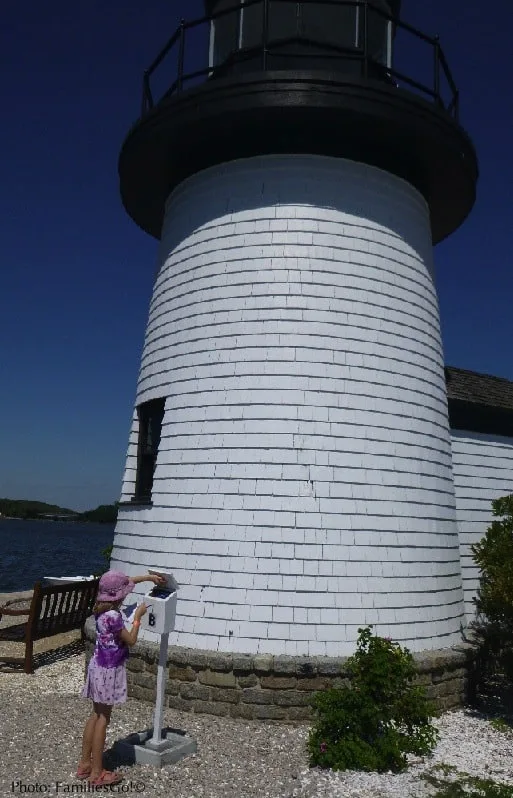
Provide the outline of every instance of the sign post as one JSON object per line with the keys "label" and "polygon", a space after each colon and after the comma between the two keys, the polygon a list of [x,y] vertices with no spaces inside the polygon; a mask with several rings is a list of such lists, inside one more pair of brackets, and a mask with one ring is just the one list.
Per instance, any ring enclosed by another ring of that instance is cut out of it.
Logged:
{"label": "sign post", "polygon": [[162,739],[163,714],[164,710],[165,687],[167,656],[169,634],[166,633],[161,636],[157,677],[156,703],[155,708],[153,728],[153,735],[149,743],[152,747],[160,744]]}

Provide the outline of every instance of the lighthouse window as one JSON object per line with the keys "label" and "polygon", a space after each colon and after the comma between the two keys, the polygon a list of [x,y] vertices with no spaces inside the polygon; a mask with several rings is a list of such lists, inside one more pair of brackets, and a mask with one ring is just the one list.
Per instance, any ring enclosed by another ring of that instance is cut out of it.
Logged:
{"label": "lighthouse window", "polygon": [[[295,39],[300,33],[300,10],[297,3],[287,3],[270,0],[268,10],[268,44],[274,43],[280,40]],[[263,26],[263,5],[247,6],[243,11],[242,44],[245,48],[257,47],[262,44]]]}
{"label": "lighthouse window", "polygon": [[135,500],[147,501],[151,499],[154,473],[160,441],[162,424],[165,406],[165,399],[155,399],[142,404],[137,408],[139,425],[137,467],[135,494]]}
{"label": "lighthouse window", "polygon": [[243,9],[242,16],[242,48],[250,48],[258,47],[262,44],[263,26],[263,4],[248,7]]}
{"label": "lighthouse window", "polygon": [[[236,8],[233,10],[214,20],[214,36],[213,65],[218,65],[225,62],[235,51],[239,49],[240,35],[240,9]],[[216,14],[234,6],[234,0],[222,0],[215,7]]]}
{"label": "lighthouse window", "polygon": [[306,3],[302,9],[301,31],[303,36],[321,45],[333,46],[339,48],[351,48],[355,46],[356,32],[356,7],[347,6],[317,5]]}

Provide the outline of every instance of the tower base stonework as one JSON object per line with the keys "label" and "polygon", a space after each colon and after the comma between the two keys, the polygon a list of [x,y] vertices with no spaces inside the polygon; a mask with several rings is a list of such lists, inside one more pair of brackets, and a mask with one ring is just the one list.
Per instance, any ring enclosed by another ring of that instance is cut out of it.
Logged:
{"label": "tower base stonework", "polygon": [[[349,683],[344,674],[345,658],[221,654],[199,650],[170,647],[168,657],[168,674],[166,692],[166,706],[176,710],[238,718],[289,723],[305,721],[312,717],[311,700],[315,692]],[[417,666],[418,683],[426,687],[427,694],[440,712],[463,706],[468,700],[472,682],[473,657],[471,645],[462,644],[453,648],[437,651],[419,652],[413,655]],[[155,704],[158,645],[141,641],[132,650],[127,665],[128,693],[130,697]],[[87,660],[92,654],[94,643],[94,628],[89,622],[86,628],[86,644]]]}

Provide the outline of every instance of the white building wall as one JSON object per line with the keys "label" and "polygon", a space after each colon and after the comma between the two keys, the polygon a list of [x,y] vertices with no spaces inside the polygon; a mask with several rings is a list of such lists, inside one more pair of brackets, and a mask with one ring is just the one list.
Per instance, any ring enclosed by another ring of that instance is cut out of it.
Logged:
{"label": "white building wall", "polygon": [[[378,169],[345,160],[310,156],[268,156],[229,163],[204,171],[181,184],[168,200],[162,240],[162,264],[152,298],[136,401],[167,397],[151,507],[121,510],[116,531],[113,565],[131,573],[157,566],[172,569],[181,586],[174,644],[223,651],[342,655],[353,651],[359,625],[374,624],[377,632],[408,644],[413,651],[451,645],[458,641],[463,605],[438,304],[434,285],[429,217],[425,201],[410,185]],[[132,497],[136,463],[136,422],[129,447],[122,500]]]}
{"label": "white building wall", "polygon": [[475,616],[475,607],[472,599],[476,595],[479,582],[479,572],[472,557],[471,546],[479,541],[485,534],[493,518],[491,506],[492,500],[513,493],[513,438],[465,431],[453,430],[451,434],[452,441],[453,465],[461,556],[465,609],[467,621],[471,621]]}

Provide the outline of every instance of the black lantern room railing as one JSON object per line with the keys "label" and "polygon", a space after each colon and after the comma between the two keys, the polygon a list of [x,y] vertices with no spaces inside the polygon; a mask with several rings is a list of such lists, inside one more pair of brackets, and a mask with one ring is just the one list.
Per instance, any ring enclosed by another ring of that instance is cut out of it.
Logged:
{"label": "black lantern room railing", "polygon": [[[212,14],[186,23],[183,19],[174,34],[144,74],[141,116],[145,116],[159,102],[179,94],[205,81],[237,74],[271,70],[323,69],[386,82],[390,85],[415,91],[446,111],[457,122],[459,118],[459,95],[438,38],[429,36],[393,16],[386,0],[261,0],[218,0]],[[418,79],[394,68],[394,39],[398,32],[406,34],[416,48],[420,41],[429,48],[432,67],[429,81]],[[155,82],[165,86],[156,99]],[[442,84],[449,89],[442,94]]]}

